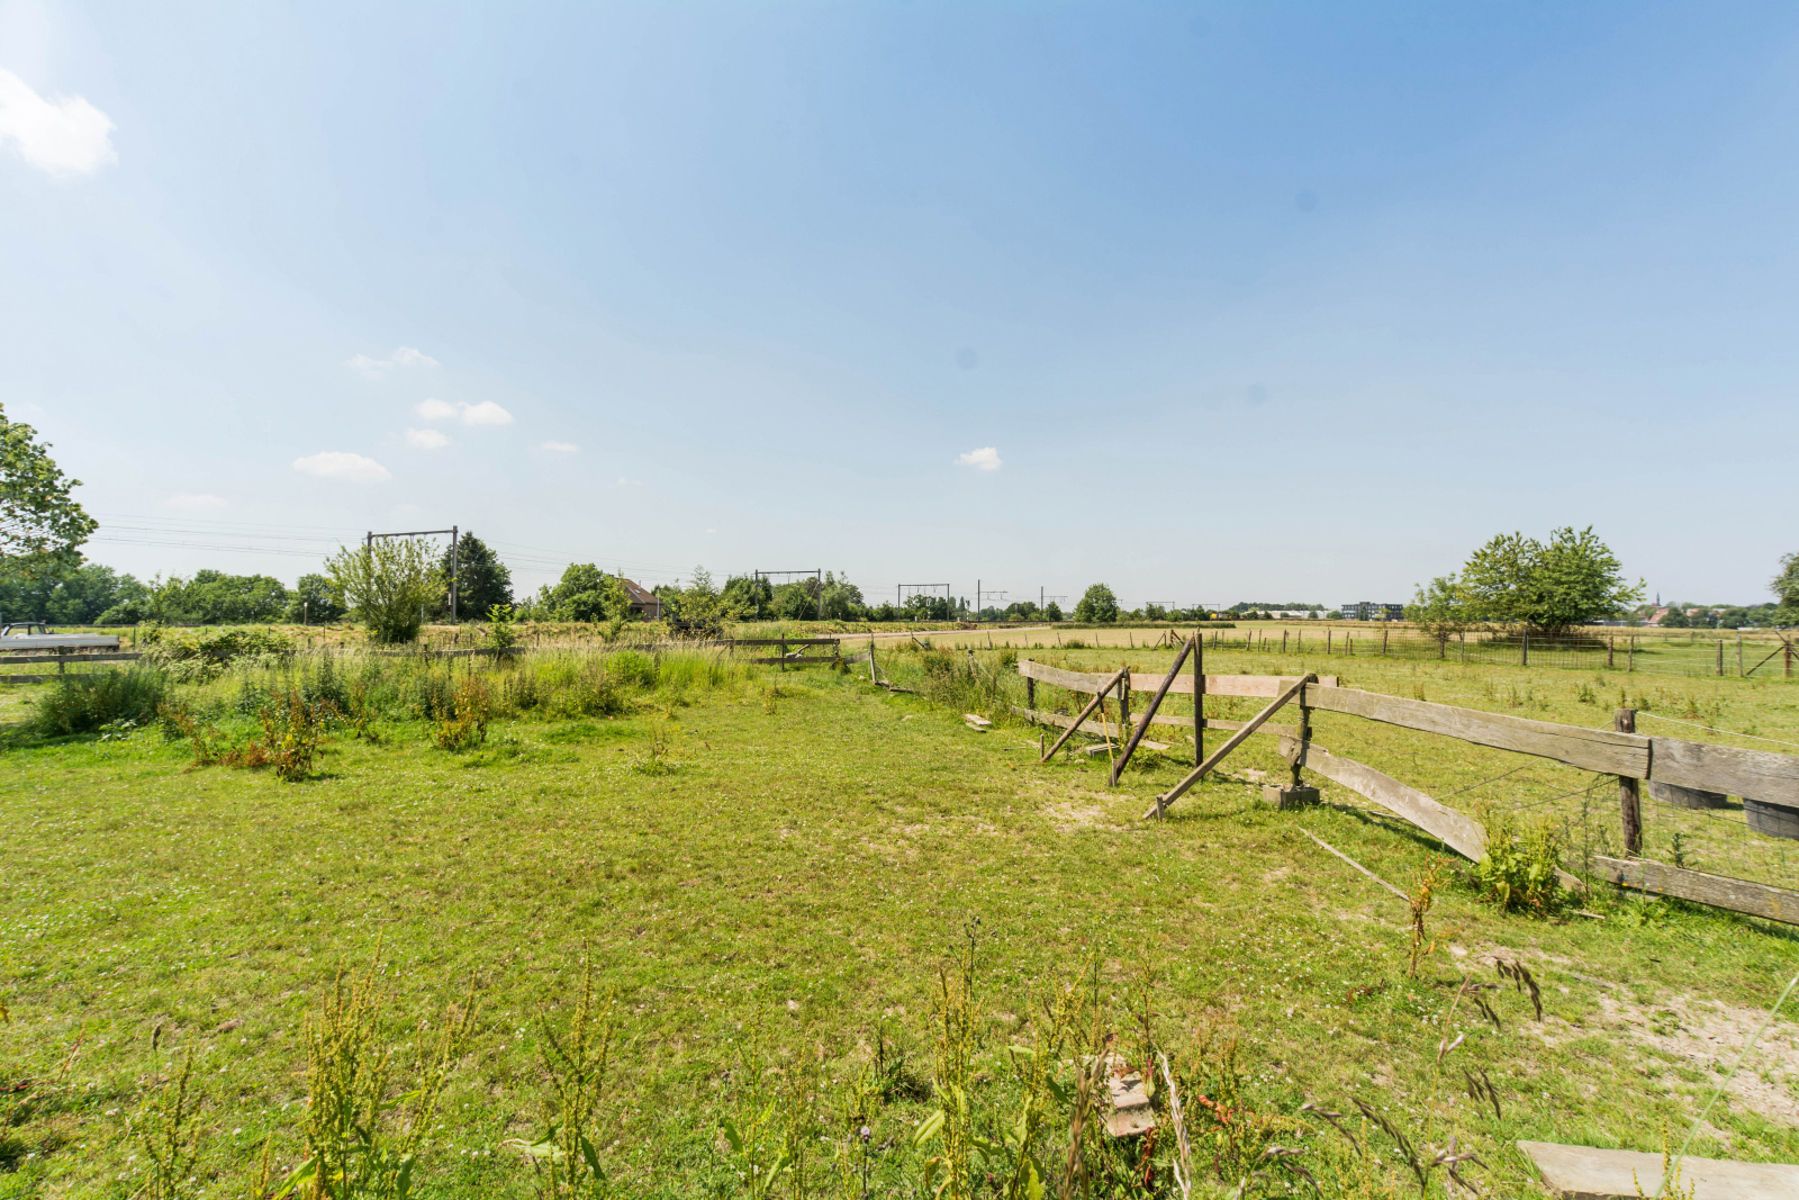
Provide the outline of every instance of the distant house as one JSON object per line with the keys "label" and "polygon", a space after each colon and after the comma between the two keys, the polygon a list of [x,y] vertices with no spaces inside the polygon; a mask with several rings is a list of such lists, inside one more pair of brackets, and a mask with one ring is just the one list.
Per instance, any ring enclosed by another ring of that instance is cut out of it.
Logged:
{"label": "distant house", "polygon": [[1644,622],[1648,626],[1660,626],[1666,621],[1672,610],[1667,606],[1661,606],[1654,609]]}
{"label": "distant house", "polygon": [[620,581],[626,590],[632,611],[640,620],[660,620],[663,615],[663,606],[661,598],[632,580],[620,576]]}
{"label": "distant house", "polygon": [[1343,619],[1365,621],[1396,621],[1404,619],[1404,605],[1396,604],[1362,601],[1345,604],[1340,609]]}

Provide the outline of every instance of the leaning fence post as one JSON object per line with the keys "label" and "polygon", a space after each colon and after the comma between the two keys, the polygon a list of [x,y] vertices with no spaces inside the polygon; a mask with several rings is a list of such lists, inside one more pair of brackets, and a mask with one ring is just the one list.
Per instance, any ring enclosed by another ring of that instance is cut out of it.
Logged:
{"label": "leaning fence post", "polygon": [[[1619,793],[1625,849],[1628,856],[1639,857],[1642,849],[1642,837],[1639,784],[1637,779],[1620,775],[1619,780]],[[1635,733],[1636,710],[1632,708],[1621,708],[1616,710],[1614,723],[1616,731],[1623,733]]]}

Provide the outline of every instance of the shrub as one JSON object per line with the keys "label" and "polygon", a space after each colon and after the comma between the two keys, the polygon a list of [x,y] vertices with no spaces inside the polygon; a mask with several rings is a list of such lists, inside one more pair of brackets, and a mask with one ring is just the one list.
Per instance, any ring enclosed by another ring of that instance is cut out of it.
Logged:
{"label": "shrub", "polygon": [[1560,829],[1549,817],[1523,823],[1489,807],[1480,814],[1486,830],[1486,856],[1473,866],[1473,877],[1482,896],[1505,911],[1524,911],[1540,915],[1554,911],[1563,901],[1557,874],[1564,840]]}
{"label": "shrub", "polygon": [[470,749],[484,742],[493,709],[492,689],[478,675],[466,674],[454,690],[449,713],[437,720],[433,734],[435,744],[441,749],[455,751]]}
{"label": "shrub", "polygon": [[168,688],[168,678],[159,670],[137,666],[128,670],[63,676],[35,700],[25,727],[39,736],[59,736],[95,732],[108,725],[124,721],[143,723],[155,718]]}
{"label": "shrub", "polygon": [[424,541],[414,538],[390,538],[352,549],[342,549],[325,564],[334,589],[341,594],[377,644],[405,644],[416,640],[425,611],[435,609],[446,591],[438,560]]}
{"label": "shrub", "polygon": [[297,782],[310,776],[324,738],[327,722],[333,710],[324,701],[307,701],[297,689],[290,689],[284,698],[265,705],[259,715],[263,733],[261,738],[248,746],[236,765],[255,766],[270,765],[282,781]]}
{"label": "shrub", "polygon": [[250,628],[173,633],[156,627],[145,635],[143,659],[162,668],[175,680],[183,682],[205,682],[216,678],[229,666],[240,661],[278,660],[290,657],[295,650],[289,638],[273,630]]}

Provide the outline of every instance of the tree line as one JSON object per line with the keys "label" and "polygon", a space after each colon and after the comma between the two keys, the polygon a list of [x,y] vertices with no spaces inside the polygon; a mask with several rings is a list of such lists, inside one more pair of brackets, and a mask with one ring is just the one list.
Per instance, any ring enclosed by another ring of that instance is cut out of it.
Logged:
{"label": "tree line", "polygon": [[[523,599],[514,596],[510,572],[488,545],[471,532],[440,553],[418,539],[388,539],[338,551],[320,572],[304,574],[291,589],[272,576],[204,570],[146,581],[82,559],[80,548],[99,526],[72,496],[79,482],[64,475],[30,425],[10,420],[0,405],[0,619],[68,624],[335,622],[354,615],[384,640],[411,640],[423,622],[449,615],[449,580],[454,579],[458,615],[507,623],[522,619],[628,623],[650,606],[621,579],[591,563],[571,564],[556,582]],[[1592,530],[1564,527],[1542,540],[1516,533],[1496,535],[1472,553],[1461,569],[1418,587],[1405,615],[1415,623],[1444,637],[1480,625],[1552,636],[1626,614],[1643,598],[1643,583],[1626,581],[1616,555]],[[858,586],[836,573],[778,584],[760,576],[729,576],[721,586],[701,567],[685,585],[659,585],[652,594],[661,615],[677,633],[715,634],[733,621],[818,619],[850,621],[1061,621],[1059,604],[1023,601],[971,611],[966,598],[916,594],[899,603],[869,604]],[[1124,620],[1198,622],[1212,617],[1205,609],[1166,608],[1152,602],[1127,613],[1108,584],[1089,586],[1071,614],[1076,622],[1104,624]],[[1767,615],[1769,625],[1799,624],[1799,552],[1783,556],[1771,584],[1775,604],[1705,612],[1709,623]],[[1666,622],[1677,627],[1693,621],[1685,606],[1674,606]],[[1250,615],[1258,606],[1241,603],[1230,611]],[[1318,605],[1290,604],[1280,608],[1318,610]]]}

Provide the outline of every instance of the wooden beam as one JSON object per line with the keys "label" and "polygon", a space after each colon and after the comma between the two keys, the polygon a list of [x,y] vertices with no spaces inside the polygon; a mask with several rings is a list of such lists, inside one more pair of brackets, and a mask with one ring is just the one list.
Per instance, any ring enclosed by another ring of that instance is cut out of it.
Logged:
{"label": "wooden beam", "polygon": [[1113,675],[1109,684],[1095,693],[1092,698],[1076,718],[1073,723],[1042,756],[1040,761],[1048,761],[1073,733],[1078,726],[1082,723],[1098,708],[1106,694],[1128,674],[1128,667],[1123,667]]}
{"label": "wooden beam", "polygon": [[1122,772],[1137,748],[1170,688],[1180,674],[1181,669],[1193,649],[1193,642],[1190,640],[1184,643],[1168,673],[1162,681],[1146,709],[1143,717],[1133,730],[1121,756],[1114,762],[1111,771],[1110,782],[1115,787]]}
{"label": "wooden beam", "polygon": [[1709,874],[1642,859],[1621,859],[1595,855],[1592,861],[1599,876],[1622,887],[1688,900],[1785,923],[1799,925],[1799,892],[1773,886]]}
{"label": "wooden beam", "polygon": [[140,658],[139,653],[121,652],[117,653],[85,653],[30,655],[13,656],[8,654],[0,654],[0,666],[36,664],[55,664],[78,665],[86,663],[96,663],[134,661]]}
{"label": "wooden beam", "polygon": [[1478,744],[1538,756],[1599,773],[1645,778],[1649,775],[1650,739],[1643,736],[1527,719],[1344,688],[1314,686],[1307,689],[1307,704],[1320,711],[1342,713]]}
{"label": "wooden beam", "polygon": [[1652,739],[1653,752],[1648,777],[1655,781],[1755,799],[1771,803],[1799,807],[1799,756],[1656,737]]}
{"label": "wooden beam", "polygon": [[1208,757],[1168,792],[1157,796],[1154,804],[1143,814],[1145,818],[1162,816],[1168,807],[1251,735],[1277,711],[1300,694],[1315,677],[1308,676],[1296,681],[1234,734],[1220,749]]}
{"label": "wooden beam", "polygon": [[[1205,694],[1230,697],[1269,698],[1278,695],[1296,681],[1298,677],[1243,675],[1203,675]],[[1027,678],[1089,694],[1102,689],[1110,677],[1105,674],[1074,671],[1022,658],[1017,665],[1018,673]],[[1131,687],[1140,690],[1156,689],[1164,679],[1163,675],[1138,672],[1131,675]],[[1194,684],[1191,675],[1174,680],[1168,694],[1194,694]],[[1322,676],[1318,681],[1325,686],[1336,686],[1336,676]]]}
{"label": "wooden beam", "polygon": [[1427,832],[1464,857],[1476,862],[1484,858],[1486,846],[1485,829],[1477,821],[1442,804],[1426,794],[1360,762],[1334,755],[1314,744],[1307,751],[1305,763],[1306,768],[1361,795]]}

